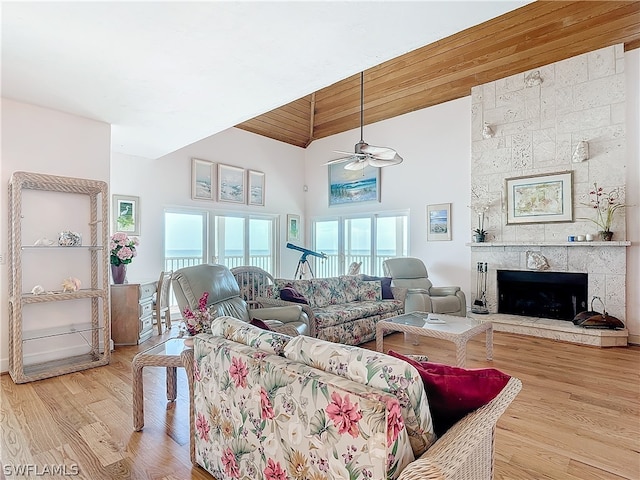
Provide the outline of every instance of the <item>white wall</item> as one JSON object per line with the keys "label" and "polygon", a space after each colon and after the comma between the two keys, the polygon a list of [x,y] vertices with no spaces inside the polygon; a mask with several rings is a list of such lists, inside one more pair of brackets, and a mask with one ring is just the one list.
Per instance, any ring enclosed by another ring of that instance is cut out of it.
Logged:
{"label": "white wall", "polygon": [[[2,115],[2,124],[0,216],[0,251],[5,261],[8,249],[8,213],[7,208],[8,184],[11,174],[15,171],[24,171],[109,181],[110,159],[110,125],[103,123],[3,98],[1,107]],[[8,261],[1,263],[0,288],[0,371],[8,371]],[[48,239],[57,239],[58,231],[47,232]],[[43,326],[47,318],[42,318]],[[60,225],[60,229],[64,230],[64,225]]]}
{"label": "white wall", "polygon": [[[169,208],[187,208],[207,211],[213,213],[240,211],[280,215],[280,235],[283,246],[280,252],[280,272],[294,272],[298,257],[284,246],[286,242],[286,214],[304,215],[303,179],[304,175],[304,150],[290,145],[237,129],[232,128],[183,148],[156,160],[152,160],[115,153],[112,155],[111,190],[114,194],[139,196],[141,209],[141,231],[138,255],[128,267],[127,277],[130,282],[157,278],[164,265],[164,209]],[[259,207],[191,199],[191,158],[199,159],[265,172],[265,206]]]}
{"label": "white wall", "polygon": [[[381,203],[365,203],[349,206],[328,206],[328,172],[324,163],[338,156],[333,150],[352,151],[361,136],[358,129],[315,141],[306,150],[306,216],[309,221],[305,226],[308,239],[310,221],[315,218],[367,212],[410,210],[410,255],[423,259],[434,285],[459,285],[465,291],[468,301],[472,300],[468,272],[470,248],[464,244],[471,241],[469,198],[471,137],[470,139],[471,100],[467,97],[369,125],[364,126],[364,140],[372,145],[391,146],[405,159],[400,165],[383,168],[381,174]],[[428,204],[452,203],[452,241],[427,241],[426,209]]]}

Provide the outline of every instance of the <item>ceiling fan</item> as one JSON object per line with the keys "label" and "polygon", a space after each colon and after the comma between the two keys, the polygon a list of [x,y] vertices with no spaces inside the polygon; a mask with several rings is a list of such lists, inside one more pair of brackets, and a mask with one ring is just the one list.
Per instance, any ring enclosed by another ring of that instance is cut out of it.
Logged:
{"label": "ceiling fan", "polygon": [[364,72],[361,72],[360,98],[361,102],[360,115],[360,127],[361,139],[355,146],[355,153],[340,151],[335,151],[335,153],[343,154],[347,156],[329,161],[324,165],[329,165],[348,162],[344,167],[347,170],[359,170],[363,169],[368,165],[379,168],[398,164],[402,162],[403,158],[392,148],[375,146],[367,144],[363,139],[363,127],[364,91],[363,87],[364,77]]}

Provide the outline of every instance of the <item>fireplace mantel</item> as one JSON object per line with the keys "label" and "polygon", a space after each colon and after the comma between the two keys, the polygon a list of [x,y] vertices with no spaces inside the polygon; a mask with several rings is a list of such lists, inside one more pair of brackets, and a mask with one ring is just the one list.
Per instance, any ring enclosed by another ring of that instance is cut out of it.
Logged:
{"label": "fireplace mantel", "polygon": [[553,242],[543,241],[544,242],[529,241],[523,242],[509,241],[503,242],[480,242],[466,243],[465,245],[467,246],[483,248],[498,247],[534,247],[538,246],[565,247],[627,247],[631,245],[631,241],[579,241],[570,242],[564,241]]}

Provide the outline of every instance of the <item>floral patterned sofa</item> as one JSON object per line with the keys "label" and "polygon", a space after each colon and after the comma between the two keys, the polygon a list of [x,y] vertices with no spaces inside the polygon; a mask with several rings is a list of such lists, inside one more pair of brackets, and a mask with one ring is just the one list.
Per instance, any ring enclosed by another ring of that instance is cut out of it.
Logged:
{"label": "floral patterned sofa", "polygon": [[187,349],[182,354],[190,385],[191,459],[219,480],[246,479],[282,480],[287,479],[332,480],[415,479],[492,478],[495,423],[521,388],[514,377],[492,401],[463,418],[438,439],[434,433],[427,397],[417,370],[403,360],[353,346],[339,345],[302,335],[294,337],[260,329],[232,317],[220,317],[212,323],[212,334],[198,334],[193,349]]}
{"label": "floral patterned sofa", "polygon": [[383,299],[381,281],[365,281],[366,275],[346,275],[337,277],[292,280],[288,279],[274,279],[274,283],[265,290],[265,296],[257,299],[263,306],[277,306],[297,304],[283,300],[279,293],[285,286],[291,286],[307,300],[308,304],[299,304],[307,315],[309,320],[310,335],[327,341],[351,345],[358,345],[375,339],[376,324],[379,320],[403,314],[407,289],[392,287],[393,299]]}

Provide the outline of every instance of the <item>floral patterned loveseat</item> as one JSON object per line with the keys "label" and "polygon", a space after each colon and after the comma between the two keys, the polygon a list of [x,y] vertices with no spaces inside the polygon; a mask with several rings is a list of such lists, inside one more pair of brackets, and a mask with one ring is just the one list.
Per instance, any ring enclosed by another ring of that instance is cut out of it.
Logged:
{"label": "floral patterned loveseat", "polygon": [[[375,339],[376,323],[380,320],[404,313],[404,306],[407,289],[392,287],[393,299],[383,299],[381,281],[367,281],[363,275],[345,275],[336,277],[292,280],[288,279],[274,279],[274,284],[267,287],[265,296],[256,299],[264,306],[300,305],[308,317],[311,336],[332,342],[350,345],[359,345]],[[282,300],[280,292],[285,286],[291,286],[307,300],[309,304],[294,303]]]}
{"label": "floral patterned loveseat", "polygon": [[195,337],[194,348],[185,350],[182,355],[189,380],[190,392],[191,459],[219,480],[243,479],[288,480],[346,480],[491,478],[493,467],[493,441],[496,421],[521,387],[514,378],[495,399],[458,422],[441,437],[436,440],[424,387],[416,369],[402,360],[358,347],[334,344],[307,336],[289,337],[280,333],[262,330],[232,317],[220,317],[212,323],[212,334],[200,334]]}

